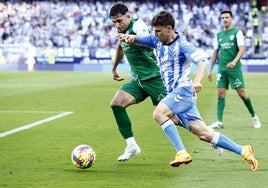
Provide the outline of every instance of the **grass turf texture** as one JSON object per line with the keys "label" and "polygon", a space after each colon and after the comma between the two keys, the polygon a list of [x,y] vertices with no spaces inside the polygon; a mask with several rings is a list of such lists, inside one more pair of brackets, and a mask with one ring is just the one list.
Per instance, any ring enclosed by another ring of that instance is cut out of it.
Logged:
{"label": "grass turf texture", "polygon": [[[177,168],[170,167],[169,162],[174,159],[175,151],[160,128],[152,118],[153,107],[149,99],[140,104],[128,108],[129,115],[132,120],[135,137],[142,150],[141,155],[133,158],[124,163],[119,163],[116,159],[124,151],[125,143],[119,134],[109,106],[109,102],[120,85],[126,81],[118,82],[112,80],[111,74],[97,73],[49,72],[19,72],[17,73],[0,73],[0,111],[16,111],[16,113],[0,113],[1,124],[0,133],[15,128],[46,118],[52,114],[32,113],[20,113],[20,111],[72,111],[72,114],[14,134],[0,138],[1,167],[0,174],[0,187],[54,187],[133,187],[137,188],[141,187],[152,188],[160,187],[171,188],[197,187],[201,188],[214,187],[267,187],[268,156],[267,147],[267,110],[268,74],[245,74],[246,87],[254,105],[257,113],[263,125],[261,129],[254,129],[249,114],[243,104],[234,91],[228,91],[224,119],[225,128],[221,131],[242,145],[249,144],[254,145],[256,157],[259,161],[260,166],[259,171],[253,173],[240,156],[227,151],[221,156],[217,156],[215,151],[205,143],[200,141],[193,135],[183,129],[178,128],[188,152],[193,156],[193,162],[188,165],[182,165]],[[201,115],[208,124],[215,120],[216,114],[216,97],[215,82],[209,84],[204,77],[203,90],[198,96],[198,105]],[[91,168],[84,170],[74,167],[71,162],[70,155],[73,148],[80,144],[89,144],[96,150],[97,159]]]}

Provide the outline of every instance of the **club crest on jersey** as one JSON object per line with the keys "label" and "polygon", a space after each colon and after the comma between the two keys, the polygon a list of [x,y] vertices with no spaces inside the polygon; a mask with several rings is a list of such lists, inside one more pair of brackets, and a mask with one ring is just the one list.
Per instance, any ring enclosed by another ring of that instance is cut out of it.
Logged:
{"label": "club crest on jersey", "polygon": [[234,35],[230,35],[229,39],[232,40],[234,40],[235,36]]}

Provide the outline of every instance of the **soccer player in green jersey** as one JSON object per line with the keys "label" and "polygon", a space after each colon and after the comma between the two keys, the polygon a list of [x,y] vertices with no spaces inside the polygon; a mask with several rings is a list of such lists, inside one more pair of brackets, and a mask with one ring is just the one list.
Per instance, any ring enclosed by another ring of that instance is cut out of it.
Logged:
{"label": "soccer player in green jersey", "polygon": [[240,59],[243,56],[245,49],[244,37],[242,31],[232,26],[232,22],[233,16],[231,11],[226,10],[221,12],[221,18],[224,30],[219,32],[216,37],[214,46],[214,50],[211,57],[211,61],[210,72],[208,76],[209,81],[212,81],[212,71],[217,59],[219,53],[219,61],[217,77],[217,93],[218,97],[217,106],[217,121],[210,125],[210,128],[223,128],[223,113],[225,105],[225,100],[226,92],[230,83],[231,88],[236,90],[239,96],[243,101],[249,112],[252,118],[254,128],[260,128],[261,124],[254,110],[253,106],[249,97],[246,92],[245,87],[245,82],[244,82]]}
{"label": "soccer player in green jersey", "polygon": [[[123,80],[117,72],[117,67],[119,63],[125,55],[131,68],[131,75],[132,79],[128,82],[122,85],[115,94],[110,104],[120,133],[125,140],[127,145],[122,155],[118,157],[118,161],[126,161],[131,157],[140,154],[141,150],[135,140],[132,128],[132,125],[126,110],[128,106],[142,102],[148,97],[151,98],[153,105],[157,105],[162,98],[166,95],[166,93],[157,64],[153,49],[146,47],[121,42],[118,43],[112,69],[113,79],[119,81]],[[145,36],[149,35],[149,30],[147,25],[140,19],[136,19],[132,18],[128,10],[127,6],[122,3],[115,3],[110,10],[110,18],[117,29],[118,33],[125,33],[134,34],[138,36]]]}

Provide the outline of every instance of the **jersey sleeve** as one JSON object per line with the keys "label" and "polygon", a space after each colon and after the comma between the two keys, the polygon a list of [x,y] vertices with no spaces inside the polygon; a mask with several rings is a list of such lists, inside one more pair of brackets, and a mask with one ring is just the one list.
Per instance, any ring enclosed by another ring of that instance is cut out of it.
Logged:
{"label": "jersey sleeve", "polygon": [[237,39],[237,44],[238,46],[242,46],[245,45],[244,36],[242,31],[240,29],[237,33],[236,37]]}
{"label": "jersey sleeve", "polygon": [[207,63],[205,64],[209,64],[208,57],[209,59],[209,56],[204,50],[198,49],[190,55],[191,60],[196,64],[197,64],[201,61],[203,61]]}
{"label": "jersey sleeve", "polygon": [[151,48],[156,48],[157,44],[159,41],[159,40],[156,36],[152,35],[148,35],[150,36],[144,37],[137,36],[136,39],[136,43],[147,46]]}
{"label": "jersey sleeve", "polygon": [[136,34],[138,36],[144,37],[149,35],[150,33],[147,25],[140,19],[138,19],[133,25],[133,30]]}
{"label": "jersey sleeve", "polygon": [[184,52],[185,56],[189,58],[188,59],[197,65],[200,61],[206,61],[204,62],[208,63],[208,57],[209,57],[207,53],[204,51],[195,47],[192,43],[188,42],[185,38],[181,43],[181,47],[183,52]]}
{"label": "jersey sleeve", "polygon": [[217,38],[217,36],[215,36],[213,42],[213,49],[215,50],[219,49],[219,44]]}

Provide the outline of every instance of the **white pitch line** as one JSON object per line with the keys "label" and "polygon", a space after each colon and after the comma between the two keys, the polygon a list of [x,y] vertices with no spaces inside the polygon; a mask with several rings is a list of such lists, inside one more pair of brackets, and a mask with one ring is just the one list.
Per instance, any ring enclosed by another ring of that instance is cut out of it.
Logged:
{"label": "white pitch line", "polygon": [[40,113],[44,114],[48,113],[52,114],[53,113],[60,113],[57,111],[0,111],[0,113],[36,113],[40,114]]}
{"label": "white pitch line", "polygon": [[53,116],[52,116],[48,118],[32,123],[24,126],[19,127],[15,129],[10,130],[2,133],[0,133],[0,138],[3,137],[7,136],[11,134],[12,134],[28,129],[42,124],[59,118],[72,114],[74,112],[63,112],[57,115]]}

